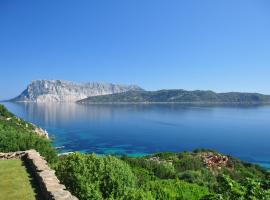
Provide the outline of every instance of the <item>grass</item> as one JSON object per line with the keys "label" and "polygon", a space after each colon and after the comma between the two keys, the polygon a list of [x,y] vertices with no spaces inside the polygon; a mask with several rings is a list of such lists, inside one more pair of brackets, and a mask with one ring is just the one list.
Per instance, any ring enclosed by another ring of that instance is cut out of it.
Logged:
{"label": "grass", "polygon": [[37,195],[34,188],[32,186],[32,179],[27,170],[22,160],[18,159],[16,160],[6,160],[0,161],[0,199],[15,200],[35,200]]}

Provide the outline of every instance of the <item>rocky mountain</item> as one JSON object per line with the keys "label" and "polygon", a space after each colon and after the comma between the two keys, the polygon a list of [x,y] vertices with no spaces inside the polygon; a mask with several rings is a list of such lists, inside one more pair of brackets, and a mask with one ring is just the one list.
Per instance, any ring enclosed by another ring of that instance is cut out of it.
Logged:
{"label": "rocky mountain", "polygon": [[203,91],[199,90],[193,91],[188,91],[179,89],[177,90],[170,90],[148,91],[128,91],[123,93],[107,95],[89,97],[83,100],[78,101],[78,103],[86,103],[84,104],[91,103],[180,103],[213,104],[270,104],[270,95],[266,95],[255,93],[241,93],[237,92],[223,93],[216,93],[212,91]]}
{"label": "rocky mountain", "polygon": [[91,96],[95,96],[111,94],[120,93],[128,91],[139,91],[143,89],[135,85],[125,85],[106,83],[97,83],[97,82],[81,84],[79,83],[75,83],[67,81],[57,80],[36,80],[31,83],[19,96],[9,101],[24,102],[75,102],[79,100],[84,99]]}

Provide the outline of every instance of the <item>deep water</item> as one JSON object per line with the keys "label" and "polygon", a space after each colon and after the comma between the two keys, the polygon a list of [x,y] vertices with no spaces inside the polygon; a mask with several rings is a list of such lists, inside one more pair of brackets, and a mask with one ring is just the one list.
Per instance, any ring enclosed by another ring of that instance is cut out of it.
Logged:
{"label": "deep water", "polygon": [[17,115],[47,130],[54,139],[55,147],[64,146],[61,152],[77,151],[86,152],[93,152],[101,154],[117,154],[135,156],[139,156],[157,152],[171,151],[172,152],[188,151],[200,148],[207,148],[214,149],[223,153],[235,156],[247,161],[257,163],[265,167],[270,168],[270,106],[227,106],[221,107],[183,106],[175,104],[153,105],[93,105],[61,104],[57,103],[53,104],[17,103],[4,103],[8,109]]}

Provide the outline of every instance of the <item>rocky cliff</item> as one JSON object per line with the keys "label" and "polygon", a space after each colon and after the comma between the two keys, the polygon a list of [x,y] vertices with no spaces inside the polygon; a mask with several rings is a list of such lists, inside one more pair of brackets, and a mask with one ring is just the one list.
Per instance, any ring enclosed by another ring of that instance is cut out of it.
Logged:
{"label": "rocky cliff", "polygon": [[31,83],[19,96],[10,101],[25,102],[75,102],[79,100],[84,99],[91,96],[95,96],[111,94],[119,93],[129,91],[136,91],[143,90],[139,87],[134,85],[123,85],[107,83],[99,83],[95,82],[82,84],[65,81],[57,80],[36,80]]}

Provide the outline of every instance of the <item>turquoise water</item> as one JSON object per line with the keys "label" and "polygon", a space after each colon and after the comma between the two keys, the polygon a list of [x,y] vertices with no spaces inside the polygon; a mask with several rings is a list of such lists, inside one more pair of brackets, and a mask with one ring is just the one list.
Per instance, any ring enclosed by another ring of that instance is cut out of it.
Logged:
{"label": "turquoise water", "polygon": [[14,113],[23,118],[40,126],[48,131],[51,137],[54,137],[54,142],[55,146],[65,146],[60,152],[79,151],[87,153],[92,152],[103,154],[124,154],[132,156],[140,156],[152,153],[166,151],[176,152],[193,150],[197,148],[207,148],[214,149],[223,153],[230,154],[250,162],[258,163],[265,167],[270,167],[270,106],[252,107],[204,107],[173,105],[89,105],[63,104],[5,103],[6,106]]}

